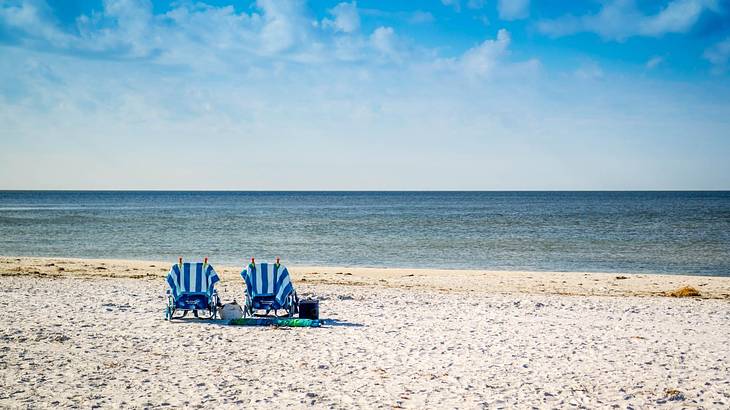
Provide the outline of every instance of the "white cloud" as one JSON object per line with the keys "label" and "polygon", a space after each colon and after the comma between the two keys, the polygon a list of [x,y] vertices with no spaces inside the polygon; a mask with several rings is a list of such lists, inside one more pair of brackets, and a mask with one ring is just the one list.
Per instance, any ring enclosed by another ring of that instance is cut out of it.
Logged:
{"label": "white cloud", "polygon": [[[75,55],[81,55],[112,59],[148,59],[161,63],[213,68],[228,65],[249,65],[255,61],[252,57],[290,60],[302,62],[337,58],[337,54],[324,46],[322,42],[336,42],[333,36],[327,36],[314,25],[302,0],[258,0],[250,12],[236,12],[233,6],[212,6],[199,2],[186,2],[174,3],[170,11],[153,16],[151,4],[145,0],[105,0],[101,10],[76,18],[76,30],[61,29],[49,13],[42,13],[43,0],[24,0],[15,7],[0,7],[0,26],[16,25],[13,32],[18,42],[35,49],[50,50]],[[27,17],[18,18],[19,14]]]}
{"label": "white cloud", "polygon": [[58,47],[67,47],[74,42],[73,36],[67,34],[62,31],[52,24],[48,24],[51,12],[50,7],[43,1],[34,2],[30,1],[24,1],[14,5],[3,5],[0,8],[0,26],[4,26],[16,31],[23,32],[28,35],[22,38],[22,42],[27,45],[35,46]]}
{"label": "white cloud", "polygon": [[504,20],[514,20],[523,19],[529,16],[530,0],[499,0],[497,6],[500,18]]}
{"label": "white cloud", "polygon": [[104,13],[90,16],[80,16],[76,21],[78,29],[82,34],[77,40],[74,47],[91,51],[104,51],[114,49],[130,58],[144,57],[160,48],[159,38],[152,35],[155,30],[155,24],[152,12],[152,4],[145,0],[104,0]]}
{"label": "white cloud", "polygon": [[664,62],[664,58],[660,56],[653,56],[647,61],[645,65],[647,69],[651,70],[654,69]]}
{"label": "white cloud", "polygon": [[[31,48],[56,51],[74,56],[97,57],[106,59],[129,60],[145,59],[155,63],[193,67],[205,71],[214,72],[231,69],[251,69],[259,64],[274,64],[278,61],[290,61],[302,63],[379,60],[386,56],[393,61],[401,61],[402,53],[407,51],[406,43],[398,40],[392,27],[379,27],[369,34],[360,33],[360,19],[356,2],[341,3],[330,10],[333,19],[324,19],[321,25],[309,15],[304,2],[300,0],[257,0],[252,11],[239,13],[231,6],[217,7],[198,2],[183,2],[175,4],[167,13],[154,15],[148,0],[106,0],[101,10],[89,15],[81,15],[76,20],[76,30],[62,30],[49,13],[44,12],[44,0],[24,0],[16,6],[0,8],[0,26],[13,27],[13,33],[18,33],[18,41]],[[431,21],[433,15],[423,12],[414,16],[417,22]],[[422,58],[431,58],[431,50],[418,50]],[[343,37],[334,33],[347,33]]]}
{"label": "white cloud", "polygon": [[[249,24],[252,20],[247,14],[236,15],[232,7],[218,8],[188,5],[175,8],[165,15],[151,16],[151,4],[141,1],[108,0],[103,3],[103,10],[89,15],[81,15],[76,18],[76,27],[77,35],[69,31],[61,30],[51,16],[37,12],[42,8],[43,1],[25,1],[15,8],[11,7],[0,9],[0,25],[16,25],[15,34],[19,42],[32,48],[77,54],[95,55],[113,59],[140,58],[149,57],[156,51],[174,54],[175,50],[190,44],[193,37],[199,42],[223,35],[224,30],[229,30],[229,37],[253,29]],[[33,18],[18,19],[17,14],[20,10],[25,14],[31,14]]]}
{"label": "white cloud", "polygon": [[[397,35],[393,27],[381,26],[369,33],[360,32],[359,11],[355,2],[340,3],[331,10],[332,20],[324,20],[320,23],[310,17],[303,1],[258,0],[253,9],[246,12],[238,12],[231,6],[218,7],[196,2],[176,3],[167,13],[154,15],[149,0],[106,0],[103,8],[89,15],[78,16],[75,30],[63,31],[51,17],[40,8],[26,5],[43,4],[42,0],[28,0],[17,7],[0,9],[0,25],[12,18],[21,34],[19,38],[31,48],[48,49],[75,57],[92,57],[117,61],[132,61],[143,60],[151,64],[190,69],[198,73],[219,76],[235,73],[284,73],[289,62],[317,65],[357,62],[378,65],[386,61],[410,67],[450,67],[449,69],[469,78],[487,77],[506,57],[511,35],[505,30],[500,30],[495,39],[487,40],[456,58],[440,59],[438,49],[414,46]],[[528,75],[540,64],[521,64],[521,71]],[[418,15],[418,21],[430,21],[434,16],[424,12]],[[14,18],[19,15],[26,15],[24,19]],[[38,33],[47,33],[41,39]]]}
{"label": "white cloud", "polygon": [[263,15],[265,22],[260,34],[261,46],[266,52],[277,53],[291,49],[297,43],[305,43],[308,37],[308,22],[304,16],[303,2],[295,0],[288,1],[274,0],[257,0],[257,6],[263,11]]}
{"label": "white cloud", "polygon": [[589,61],[582,64],[574,73],[576,77],[582,80],[596,80],[600,79],[604,77],[604,73],[602,69],[599,64],[594,61]]}
{"label": "white cloud", "polygon": [[509,77],[522,79],[534,77],[539,71],[541,67],[539,60],[534,59],[518,62],[511,62],[508,58],[511,39],[510,33],[505,29],[499,29],[495,39],[488,39],[466,51],[458,57],[441,59],[437,59],[433,65],[436,69],[456,74],[460,77],[464,77],[471,81],[490,80],[496,78],[505,78]]}
{"label": "white cloud", "polygon": [[374,49],[384,55],[392,57],[397,55],[395,39],[396,40],[394,29],[390,27],[385,27],[381,26],[374,30],[370,37],[370,41]]}
{"label": "white cloud", "polygon": [[435,20],[433,15],[429,12],[420,11],[420,10],[412,13],[407,19],[409,23],[416,24],[429,23]]}
{"label": "white cloud", "polygon": [[650,36],[660,36],[666,33],[680,33],[688,31],[697,21],[704,10],[709,9],[715,9],[716,4],[714,0],[676,0],[671,2],[657,14],[652,16],[647,17],[640,22],[638,30],[640,34]]}
{"label": "white cloud", "polygon": [[730,36],[704,51],[703,57],[713,65],[713,73],[717,74],[721,74],[727,71],[730,60]]}
{"label": "white cloud", "polygon": [[150,1],[146,0],[105,0],[104,5],[105,16],[116,20],[117,29],[124,35],[133,37],[137,37],[145,35],[149,28],[152,17],[152,5]]}
{"label": "white cloud", "polygon": [[410,24],[416,24],[429,23],[435,20],[434,16],[430,12],[421,10],[396,11],[394,10],[385,10],[370,8],[357,8],[360,15],[378,19],[391,20],[406,22]]}
{"label": "white cloud", "polygon": [[486,0],[469,0],[467,3],[467,7],[471,9],[483,9],[486,4]]}
{"label": "white cloud", "polygon": [[322,21],[324,25],[345,33],[352,33],[358,31],[360,28],[360,17],[357,9],[357,5],[355,1],[351,3],[341,2],[329,11],[334,17],[334,20],[326,19]]}
{"label": "white cloud", "polygon": [[655,15],[644,15],[637,6],[635,0],[611,0],[603,4],[602,8],[595,14],[580,16],[566,16],[553,20],[541,20],[537,25],[538,30],[544,34],[556,37],[566,36],[580,32],[594,32],[605,39],[621,41],[633,36],[646,36],[659,37],[669,33],[685,33],[693,27],[705,11],[722,12],[715,0],[672,0]]}
{"label": "white cloud", "polygon": [[500,29],[495,40],[486,40],[479,45],[471,49],[467,50],[461,58],[461,64],[465,73],[471,77],[482,77],[491,73],[500,59],[506,52],[511,40],[509,32],[504,29]]}
{"label": "white cloud", "polygon": [[453,7],[457,12],[461,10],[461,4],[460,0],[441,0],[441,1],[443,5]]}
{"label": "white cloud", "polygon": [[[466,7],[474,10],[481,9],[486,5],[486,0],[467,0]],[[460,12],[462,5],[461,0],[441,0],[442,4],[449,7],[452,7],[455,11]]]}

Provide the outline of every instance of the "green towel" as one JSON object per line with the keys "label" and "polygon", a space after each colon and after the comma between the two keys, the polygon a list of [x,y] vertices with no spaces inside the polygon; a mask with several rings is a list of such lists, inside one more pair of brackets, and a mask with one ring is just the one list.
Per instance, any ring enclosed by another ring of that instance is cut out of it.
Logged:
{"label": "green towel", "polygon": [[276,318],[272,317],[268,318],[263,317],[261,318],[242,318],[230,320],[228,324],[232,325],[247,326],[271,326],[294,327],[320,327],[321,323],[319,320],[295,318]]}

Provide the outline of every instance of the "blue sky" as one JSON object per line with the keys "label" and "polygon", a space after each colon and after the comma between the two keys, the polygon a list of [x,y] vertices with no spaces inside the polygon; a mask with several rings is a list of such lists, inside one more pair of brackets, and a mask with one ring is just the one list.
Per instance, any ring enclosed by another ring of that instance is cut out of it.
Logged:
{"label": "blue sky", "polygon": [[717,0],[608,0],[577,2],[524,0],[340,1],[178,1],[112,0],[86,1],[0,0],[0,189],[730,189],[730,2]]}

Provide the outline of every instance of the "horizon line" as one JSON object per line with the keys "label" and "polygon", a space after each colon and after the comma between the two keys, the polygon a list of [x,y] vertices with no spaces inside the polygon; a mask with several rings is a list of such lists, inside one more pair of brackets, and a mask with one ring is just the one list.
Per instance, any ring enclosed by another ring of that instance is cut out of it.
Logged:
{"label": "horizon line", "polygon": [[391,192],[395,193],[404,192],[424,193],[435,192],[730,192],[730,189],[380,189],[282,189],[278,190],[252,189],[0,189],[0,192],[120,192],[220,192],[243,193],[251,192],[270,193],[300,192],[305,193],[339,192],[344,193],[384,193]]}

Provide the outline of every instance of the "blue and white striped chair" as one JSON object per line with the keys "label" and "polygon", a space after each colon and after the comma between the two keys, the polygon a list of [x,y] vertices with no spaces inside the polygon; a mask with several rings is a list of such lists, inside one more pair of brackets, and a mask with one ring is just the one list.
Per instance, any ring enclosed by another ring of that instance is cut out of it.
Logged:
{"label": "blue and white striped chair", "polygon": [[176,310],[183,310],[183,314],[180,318],[185,317],[190,310],[198,318],[198,311],[208,311],[208,318],[215,318],[220,301],[214,285],[219,282],[219,278],[212,265],[207,263],[207,257],[203,263],[182,263],[181,257],[179,263],[172,266],[166,278],[168,302],[165,314],[167,320],[173,319]]}
{"label": "blue and white striped chair", "polygon": [[252,262],[240,273],[246,285],[245,296],[244,315],[252,316],[256,310],[265,310],[267,316],[273,309],[275,317],[279,309],[285,310],[289,318],[298,312],[298,298],[294,288],[287,268],[279,263],[279,258],[274,264],[266,263],[256,264],[252,257]]}

